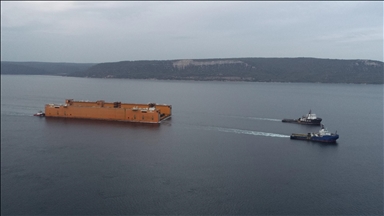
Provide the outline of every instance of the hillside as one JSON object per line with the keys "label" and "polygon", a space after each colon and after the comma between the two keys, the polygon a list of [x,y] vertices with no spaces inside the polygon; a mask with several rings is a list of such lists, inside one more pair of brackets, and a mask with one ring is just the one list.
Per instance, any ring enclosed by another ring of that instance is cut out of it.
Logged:
{"label": "hillside", "polygon": [[57,63],[35,62],[1,62],[1,74],[54,75],[81,77],[106,78],[152,79],[179,80],[236,81],[269,82],[308,82],[331,83],[350,83],[383,84],[383,62],[368,60],[347,60],[327,59],[305,58],[231,58],[229,59],[207,59],[185,60],[141,61],[127,61],[95,64],[79,63]]}
{"label": "hillside", "polygon": [[21,62],[1,61],[1,74],[7,74],[40,75],[66,75],[86,70],[96,64],[86,63],[59,63],[37,62]]}
{"label": "hillside", "polygon": [[152,79],[188,80],[208,80],[231,81],[283,82],[309,82],[332,83],[358,83],[383,84],[383,62],[368,60],[343,60],[327,59],[305,58],[235,58],[233,59],[217,59],[183,60],[151,61],[126,61],[111,63],[103,63],[95,65],[82,72],[69,74],[70,76],[108,78]]}

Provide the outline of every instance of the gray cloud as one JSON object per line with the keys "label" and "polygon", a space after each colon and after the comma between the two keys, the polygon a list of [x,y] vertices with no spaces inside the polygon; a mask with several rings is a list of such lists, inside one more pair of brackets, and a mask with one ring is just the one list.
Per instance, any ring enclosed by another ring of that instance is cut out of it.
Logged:
{"label": "gray cloud", "polygon": [[383,2],[377,2],[218,2],[145,2],[20,2],[2,1],[1,49],[2,60],[15,61],[83,62],[106,62],[128,60],[150,60],[255,57],[307,57],[349,59],[369,59],[383,61]]}

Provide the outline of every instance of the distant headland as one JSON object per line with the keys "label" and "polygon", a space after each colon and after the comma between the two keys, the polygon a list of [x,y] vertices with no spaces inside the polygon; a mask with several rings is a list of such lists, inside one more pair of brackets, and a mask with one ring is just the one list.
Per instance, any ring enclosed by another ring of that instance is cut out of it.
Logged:
{"label": "distant headland", "polygon": [[128,61],[101,63],[89,64],[91,63],[58,63],[36,62],[19,62],[1,61],[1,74],[49,75],[80,77],[103,78],[151,79],[168,80],[188,80],[211,81],[237,81],[260,82],[296,82],[319,83],[344,83],[367,84],[383,84],[384,63],[380,61],[368,60],[350,60],[307,58],[227,58],[223,59],[191,59],[169,60]]}

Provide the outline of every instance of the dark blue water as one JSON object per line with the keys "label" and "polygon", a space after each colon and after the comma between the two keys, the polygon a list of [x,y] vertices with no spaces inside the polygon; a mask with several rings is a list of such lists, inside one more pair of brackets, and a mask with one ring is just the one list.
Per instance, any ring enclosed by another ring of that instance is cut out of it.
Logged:
{"label": "dark blue water", "polygon": [[[383,85],[316,84],[164,81],[71,78],[48,76],[11,76],[1,75],[1,215],[91,215],[174,214],[311,215],[383,215]],[[143,103],[153,102],[171,104],[173,108],[173,117],[159,125],[85,120],[55,119],[32,117],[34,113],[43,109],[46,103],[63,103],[68,97],[77,100],[98,100]],[[323,119],[324,126],[333,132],[337,130],[340,137],[336,144],[325,144],[288,139],[291,133],[317,132],[320,127],[281,123],[282,118],[298,118],[310,110]]]}

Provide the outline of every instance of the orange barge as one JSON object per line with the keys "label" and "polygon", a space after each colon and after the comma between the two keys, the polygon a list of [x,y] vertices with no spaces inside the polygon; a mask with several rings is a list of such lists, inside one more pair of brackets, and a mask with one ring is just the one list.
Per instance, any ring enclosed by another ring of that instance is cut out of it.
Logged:
{"label": "orange barge", "polygon": [[147,104],[135,104],[116,102],[106,102],[103,100],[99,100],[95,102],[83,101],[75,101],[72,99],[66,99],[64,104],[45,104],[45,117],[77,118],[88,119],[109,120],[133,122],[152,123],[159,123],[164,120],[171,117],[172,106],[171,105],[151,103]]}

